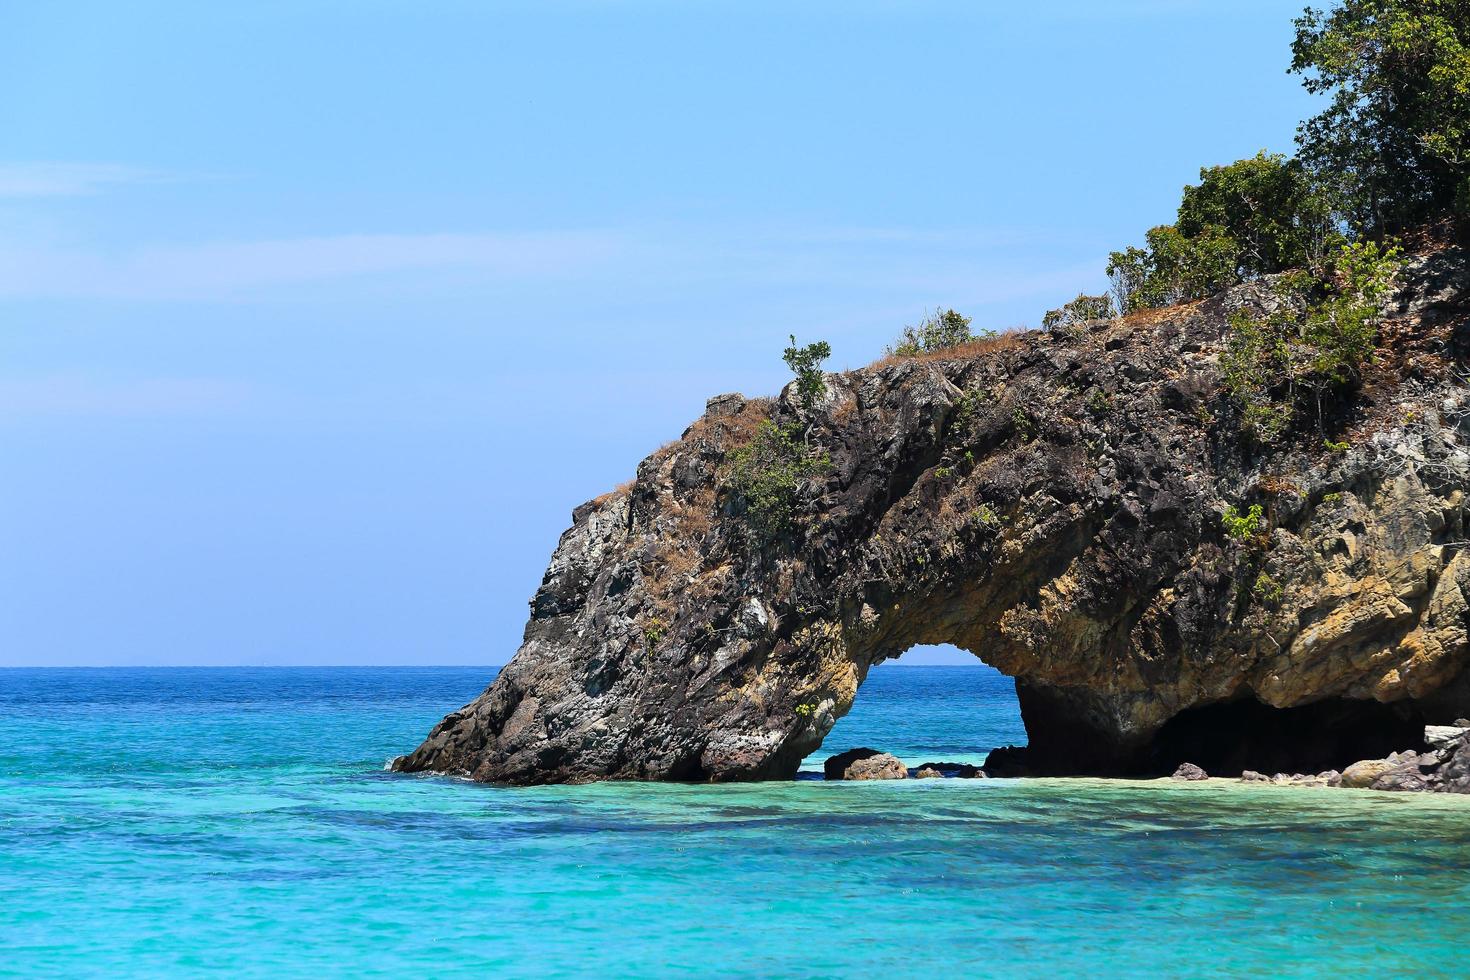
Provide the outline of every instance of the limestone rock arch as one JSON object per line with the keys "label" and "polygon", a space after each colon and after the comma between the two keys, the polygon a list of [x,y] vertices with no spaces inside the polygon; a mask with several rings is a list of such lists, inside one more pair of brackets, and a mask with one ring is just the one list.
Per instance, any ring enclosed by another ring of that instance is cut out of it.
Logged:
{"label": "limestone rock arch", "polygon": [[[1142,772],[1160,759],[1159,733],[1189,731],[1191,712],[1235,706],[1313,710],[1283,732],[1363,724],[1362,708],[1385,726],[1465,712],[1470,700],[1465,514],[1470,465],[1460,424],[1464,257],[1454,252],[1415,263],[1394,324],[1413,354],[1383,368],[1342,422],[1352,449],[1331,453],[1309,439],[1266,451],[1243,442],[1217,364],[1230,312],[1271,302],[1267,289],[1247,286],[1208,301],[1091,325],[1077,337],[1030,332],[970,346],[945,357],[894,359],[829,378],[825,401],[807,415],[792,401],[719,396],[680,440],[643,460],[631,485],[577,508],[536,593],[521,649],[480,698],[448,716],[395,769],[455,773],[493,782],[534,783],[607,779],[732,780],[789,778],[850,706],[870,667],[917,644],[952,643],[1016,678],[1033,771]],[[799,421],[832,465],[802,488],[795,531],[770,544],[754,540],[724,479],[730,455],[766,420]],[[1263,505],[1263,541],[1235,542],[1221,528],[1225,506]]]}

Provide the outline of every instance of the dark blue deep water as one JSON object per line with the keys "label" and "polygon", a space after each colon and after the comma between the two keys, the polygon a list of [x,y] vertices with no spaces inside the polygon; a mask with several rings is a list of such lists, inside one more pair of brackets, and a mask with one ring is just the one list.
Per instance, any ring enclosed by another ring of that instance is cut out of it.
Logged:
{"label": "dark blue deep water", "polygon": [[[594,976],[1307,975],[1464,975],[1470,932],[1470,800],[1212,783],[972,780],[700,786],[606,785],[512,789],[385,774],[385,760],[412,747],[444,712],[474,697],[492,675],[486,669],[0,670],[0,974],[174,977],[215,971],[244,976]],[[884,667],[874,672],[827,748],[869,744],[914,761],[971,758],[1022,735],[1007,681],[985,668]]]}

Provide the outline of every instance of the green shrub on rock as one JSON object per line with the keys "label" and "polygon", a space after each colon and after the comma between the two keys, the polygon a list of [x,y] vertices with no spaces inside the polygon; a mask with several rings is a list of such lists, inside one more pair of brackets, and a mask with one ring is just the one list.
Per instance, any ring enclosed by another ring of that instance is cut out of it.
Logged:
{"label": "green shrub on rock", "polygon": [[887,349],[887,355],[910,357],[952,349],[974,340],[994,336],[993,330],[977,335],[970,330],[972,318],[963,316],[952,308],[924,316],[918,325],[905,326],[897,343]]}
{"label": "green shrub on rock", "polygon": [[792,530],[799,489],[808,478],[825,473],[830,466],[828,456],[811,454],[801,440],[799,425],[781,426],[768,420],[761,424],[751,442],[731,453],[726,484],[743,503],[745,520],[762,542],[774,539]]}
{"label": "green shrub on rock", "polygon": [[1087,321],[1113,318],[1117,312],[1111,296],[1107,294],[1092,296],[1080,293],[1075,299],[1058,308],[1046,312],[1042,320],[1043,330],[1064,334],[1070,333]]}
{"label": "green shrub on rock", "polygon": [[1367,241],[1342,246],[1329,263],[1316,272],[1284,275],[1275,285],[1279,303],[1269,315],[1255,316],[1243,311],[1232,316],[1226,349],[1221,359],[1226,388],[1240,406],[1247,431],[1260,442],[1276,441],[1289,429],[1303,407],[1312,407],[1321,421],[1323,400],[1356,385],[1377,351],[1383,303],[1392,291],[1400,266],[1398,249]]}

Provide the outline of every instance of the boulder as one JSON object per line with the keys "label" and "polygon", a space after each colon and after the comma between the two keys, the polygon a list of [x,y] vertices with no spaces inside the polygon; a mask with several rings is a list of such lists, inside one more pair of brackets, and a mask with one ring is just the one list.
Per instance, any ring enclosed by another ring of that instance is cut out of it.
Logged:
{"label": "boulder", "polygon": [[1173,774],[1171,778],[1176,780],[1189,781],[1196,781],[1207,780],[1210,776],[1200,767],[1191,763],[1185,762],[1179,766]]}
{"label": "boulder", "polygon": [[855,748],[829,758],[824,765],[824,775],[827,780],[840,780],[857,781],[903,779],[908,778],[908,770],[900,760],[889,754],[866,748]]}
{"label": "boulder", "polygon": [[922,776],[924,770],[932,771],[941,776],[948,778],[984,778],[985,774],[980,768],[969,764],[946,762],[929,762],[922,765],[918,774],[915,774],[920,778],[931,778]]}
{"label": "boulder", "polygon": [[1270,778],[1263,774],[1252,770],[1245,770],[1240,777],[1240,782],[1253,783],[1270,783]]}
{"label": "boulder", "polygon": [[1465,736],[1470,728],[1457,726],[1436,726],[1432,725],[1425,728],[1425,740],[1427,745],[1434,748],[1441,748]]}
{"label": "boulder", "polygon": [[944,774],[937,769],[929,766],[921,766],[915,773],[913,778],[921,779],[944,778]]}
{"label": "boulder", "polygon": [[1426,775],[1416,761],[1400,763],[1376,778],[1370,785],[1370,789],[1381,791],[1422,792],[1431,789],[1439,780],[1435,777]]}
{"label": "boulder", "polygon": [[1368,788],[1381,776],[1395,768],[1395,763],[1385,759],[1365,760],[1354,763],[1342,771],[1340,779],[1340,786],[1344,788]]}

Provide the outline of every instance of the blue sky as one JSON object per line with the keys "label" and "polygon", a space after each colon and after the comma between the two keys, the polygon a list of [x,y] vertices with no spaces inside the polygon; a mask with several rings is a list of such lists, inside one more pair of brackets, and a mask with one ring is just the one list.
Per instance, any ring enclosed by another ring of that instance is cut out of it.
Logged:
{"label": "blue sky", "polygon": [[1030,323],[1081,289],[1102,289],[1105,254],[1166,219],[1198,167],[1289,145],[1312,101],[1285,72],[1294,3],[1169,0],[970,2],[435,2],[0,2],[0,428],[0,665],[503,663],[518,645],[529,598],[573,506],[632,476],[637,460],[681,432],[713,392],[773,393],[783,382],[785,336],[831,341],[834,368],[863,365],[927,308],[951,304],[994,328]]}

